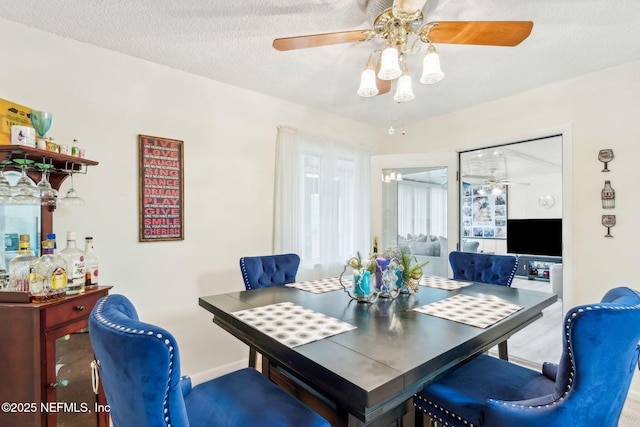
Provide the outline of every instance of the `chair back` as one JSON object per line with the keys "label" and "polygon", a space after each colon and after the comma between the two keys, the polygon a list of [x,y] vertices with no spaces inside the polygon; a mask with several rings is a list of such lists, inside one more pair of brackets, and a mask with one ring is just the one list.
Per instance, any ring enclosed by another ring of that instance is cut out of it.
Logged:
{"label": "chair back", "polygon": [[295,282],[298,268],[301,260],[297,254],[289,253],[291,254],[280,254],[276,255],[245,257],[239,259],[240,267],[245,286],[247,290],[251,289],[262,288],[273,286],[278,286]]}
{"label": "chair back", "polygon": [[558,405],[564,406],[564,412],[569,412],[584,420],[593,420],[594,425],[611,426],[617,425],[635,369],[640,366],[640,293],[629,288],[621,287],[608,291],[600,303],[575,307],[567,312],[564,322],[564,346],[556,377],[554,400]]}
{"label": "chair back", "polygon": [[174,337],[164,329],[139,321],[137,313],[131,302],[122,295],[113,294],[100,299],[91,312],[89,319],[89,332],[96,359],[99,363],[99,373],[110,409],[110,414],[114,426],[158,426],[162,425],[189,426],[186,410],[180,384],[180,365],[178,347]]}
{"label": "chair back", "polygon": [[453,273],[453,278],[457,280],[462,280],[487,283],[505,286],[511,286],[518,264],[518,258],[507,255],[494,255],[479,253],[474,253],[453,251],[449,255],[449,260]]}

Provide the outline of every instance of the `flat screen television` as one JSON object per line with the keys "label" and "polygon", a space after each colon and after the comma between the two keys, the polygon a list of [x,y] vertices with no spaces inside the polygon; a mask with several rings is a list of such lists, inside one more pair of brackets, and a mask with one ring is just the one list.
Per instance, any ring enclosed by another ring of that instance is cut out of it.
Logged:
{"label": "flat screen television", "polygon": [[512,254],[527,255],[554,256],[558,257],[562,256],[562,218],[546,218],[544,219],[507,219],[507,252]]}

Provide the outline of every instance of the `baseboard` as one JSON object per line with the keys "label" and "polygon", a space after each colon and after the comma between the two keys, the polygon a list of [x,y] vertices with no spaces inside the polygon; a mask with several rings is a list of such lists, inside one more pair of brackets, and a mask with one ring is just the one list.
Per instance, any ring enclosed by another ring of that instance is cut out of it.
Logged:
{"label": "baseboard", "polygon": [[196,373],[191,374],[187,374],[191,379],[193,387],[198,384],[203,383],[212,379],[226,374],[240,369],[245,368],[248,366],[246,358],[241,360],[207,370]]}

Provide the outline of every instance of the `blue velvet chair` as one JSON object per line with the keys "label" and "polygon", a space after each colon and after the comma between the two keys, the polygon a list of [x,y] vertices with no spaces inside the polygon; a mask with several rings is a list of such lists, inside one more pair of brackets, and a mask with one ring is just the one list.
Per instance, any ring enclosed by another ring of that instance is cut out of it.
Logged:
{"label": "blue velvet chair", "polygon": [[180,376],[180,360],[177,342],[169,332],[159,327],[139,321],[134,305],[123,295],[110,295],[100,299],[90,314],[89,323],[90,336],[114,427],[145,426],[174,426],[178,427],[215,426],[243,427],[248,426],[296,427],[300,426],[329,427],[329,423],[292,396],[278,387],[253,368],[245,368],[192,387],[190,378]]}
{"label": "blue velvet chair", "polygon": [[493,255],[481,253],[460,252],[454,251],[449,254],[449,261],[452,268],[453,279],[487,283],[504,286],[510,286],[517,270],[518,258],[508,255]]}
{"label": "blue velvet chair", "polygon": [[541,373],[527,368],[485,355],[480,355],[425,388],[414,397],[417,427],[422,425],[422,414],[426,413],[431,419],[447,426],[466,427],[496,427],[585,426],[613,427],[617,425],[636,366],[640,366],[640,293],[631,289],[622,287],[613,289],[606,293],[601,303],[579,306],[569,310],[565,317],[563,337],[564,349],[558,365],[545,363]]}
{"label": "blue velvet chair", "polygon": [[295,282],[297,271],[301,260],[297,254],[289,253],[291,254],[281,254],[275,255],[246,257],[240,258],[240,267],[245,286],[247,290],[274,286],[278,286]]}
{"label": "blue velvet chair", "polygon": [[[286,284],[295,282],[298,268],[301,260],[297,254],[290,253],[288,254],[282,254],[263,256],[241,257],[239,263],[246,290],[248,290],[273,286],[280,286]],[[249,367],[256,367],[258,356],[255,348],[250,346],[249,359]]]}
{"label": "blue velvet chair", "polygon": [[[480,253],[460,252],[454,251],[449,254],[449,259],[453,274],[453,279],[486,283],[510,287],[517,270],[518,262],[518,258],[507,255],[497,255]],[[499,357],[508,361],[508,345],[506,339],[498,344]]]}

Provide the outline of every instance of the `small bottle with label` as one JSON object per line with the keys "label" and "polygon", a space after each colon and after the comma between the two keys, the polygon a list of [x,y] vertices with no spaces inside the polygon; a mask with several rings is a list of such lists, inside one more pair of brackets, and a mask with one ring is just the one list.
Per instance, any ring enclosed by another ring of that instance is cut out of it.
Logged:
{"label": "small bottle with label", "polygon": [[73,143],[71,149],[71,155],[74,156],[79,156],[79,152],[78,141],[77,139],[73,139]]}
{"label": "small bottle with label", "polygon": [[85,240],[85,287],[89,288],[98,287],[98,259],[94,252],[93,237],[86,237]]}

